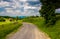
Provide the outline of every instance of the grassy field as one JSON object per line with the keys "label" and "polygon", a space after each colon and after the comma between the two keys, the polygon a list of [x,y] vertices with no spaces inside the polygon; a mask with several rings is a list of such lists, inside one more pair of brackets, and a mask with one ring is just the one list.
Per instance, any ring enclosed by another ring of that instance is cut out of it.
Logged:
{"label": "grassy field", "polygon": [[60,20],[58,20],[54,26],[46,27],[46,25],[44,23],[44,19],[42,17],[38,18],[40,17],[36,18],[27,18],[22,21],[34,23],[36,25],[37,25],[38,28],[49,35],[51,38],[52,39],[60,39]]}
{"label": "grassy field", "polygon": [[4,22],[0,22],[0,25],[12,23],[10,21],[6,21]]}
{"label": "grassy field", "polygon": [[18,28],[22,25],[22,21],[19,20],[17,21],[12,22],[8,21],[4,22],[0,22],[0,39],[5,39],[5,36],[12,32]]}

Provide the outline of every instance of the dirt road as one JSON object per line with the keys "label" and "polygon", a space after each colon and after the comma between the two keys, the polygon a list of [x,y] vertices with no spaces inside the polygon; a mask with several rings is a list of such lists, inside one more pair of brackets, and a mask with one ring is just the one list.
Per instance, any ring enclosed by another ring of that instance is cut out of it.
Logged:
{"label": "dirt road", "polygon": [[22,26],[23,27],[19,29],[16,33],[12,34],[12,33],[5,38],[7,39],[50,39],[46,34],[37,29],[37,27],[33,24],[29,23],[25,23],[25,21]]}

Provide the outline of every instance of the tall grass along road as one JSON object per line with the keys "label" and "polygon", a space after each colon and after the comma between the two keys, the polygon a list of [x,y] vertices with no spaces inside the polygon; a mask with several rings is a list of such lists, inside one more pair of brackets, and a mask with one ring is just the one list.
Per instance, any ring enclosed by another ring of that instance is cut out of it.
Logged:
{"label": "tall grass along road", "polygon": [[[0,39],[5,39],[6,35],[7,35],[15,30],[17,30],[22,24],[20,21],[19,22],[2,22],[2,23],[0,22],[1,24],[0,24]],[[3,23],[3,24],[2,24]]]}
{"label": "tall grass along road", "polygon": [[12,34],[12,32],[10,36],[9,34],[6,38],[7,39],[50,39],[47,34],[46,34],[39,30],[37,28],[34,24],[28,23],[26,23],[24,22],[21,29],[20,27],[19,29],[16,33]]}

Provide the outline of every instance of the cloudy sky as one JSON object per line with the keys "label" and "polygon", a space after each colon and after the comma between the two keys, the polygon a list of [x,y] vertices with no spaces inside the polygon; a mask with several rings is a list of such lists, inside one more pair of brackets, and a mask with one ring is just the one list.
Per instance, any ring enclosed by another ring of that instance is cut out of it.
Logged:
{"label": "cloudy sky", "polygon": [[[38,11],[39,11],[40,8],[41,10],[41,2],[40,4],[39,0],[0,0],[0,16],[29,16],[36,15],[40,15]],[[60,9],[59,9],[57,10],[55,11],[58,12],[59,12]]]}
{"label": "cloudy sky", "polygon": [[41,2],[40,4],[39,0],[0,0],[0,17],[1,15],[4,16],[28,16],[35,15],[39,15],[39,12],[38,12],[41,6]]}

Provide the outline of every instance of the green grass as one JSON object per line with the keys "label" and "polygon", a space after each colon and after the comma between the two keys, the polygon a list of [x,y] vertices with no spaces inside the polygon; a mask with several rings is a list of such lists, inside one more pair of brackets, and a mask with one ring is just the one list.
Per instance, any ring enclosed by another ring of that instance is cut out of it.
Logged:
{"label": "green grass", "polygon": [[38,28],[49,35],[51,38],[52,39],[60,39],[60,20],[58,20],[54,26],[46,27],[46,25],[44,23],[44,19],[40,17],[41,18],[31,18],[25,19],[22,21],[34,23],[36,25],[37,25]]}
{"label": "green grass", "polygon": [[0,39],[5,39],[5,36],[12,32],[18,28],[22,25],[22,21],[17,21],[15,22],[0,22]]}
{"label": "green grass", "polygon": [[12,23],[10,21],[6,21],[4,22],[0,22],[0,25]]}

